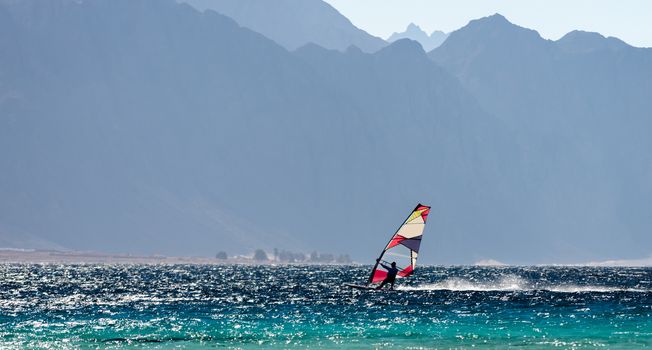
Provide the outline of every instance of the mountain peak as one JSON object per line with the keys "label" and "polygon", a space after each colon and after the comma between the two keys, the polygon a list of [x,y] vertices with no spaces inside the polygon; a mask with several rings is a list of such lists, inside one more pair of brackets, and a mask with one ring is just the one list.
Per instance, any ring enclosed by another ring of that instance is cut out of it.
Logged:
{"label": "mountain peak", "polygon": [[627,48],[631,46],[619,39],[612,37],[605,37],[601,34],[596,32],[590,32],[578,30],[575,30],[568,33],[554,43],[562,50],[569,52],[584,53],[601,50],[617,51]]}
{"label": "mountain peak", "polygon": [[536,31],[518,26],[510,22],[503,16],[499,14],[494,15],[470,21],[467,25],[451,33],[442,45],[429,53],[429,57],[439,64],[448,67],[458,73],[468,68],[468,64],[477,60],[478,56],[482,56],[484,60],[490,61],[494,64],[505,64],[505,62],[518,62],[525,57],[536,57],[544,54],[551,49],[552,43],[542,38]]}
{"label": "mountain peak", "polygon": [[498,13],[484,17],[478,19],[472,20],[464,27],[462,29],[469,27],[474,28],[479,28],[495,30],[497,29],[524,30],[530,30],[518,26],[509,21],[506,17]]}
{"label": "mountain peak", "polygon": [[413,40],[420,41],[428,38],[428,34],[419,26],[411,22],[406,28],[404,32],[395,32],[386,40],[389,42],[393,42],[398,40],[407,38]]}
{"label": "mountain peak", "polygon": [[490,21],[497,22],[507,23],[511,24],[508,19],[499,13],[496,13],[494,14],[483,18]]}
{"label": "mountain peak", "polygon": [[476,47],[500,47],[506,50],[516,47],[531,47],[545,41],[535,30],[524,28],[514,24],[501,15],[497,13],[496,14],[470,21],[467,25],[451,33],[443,45],[436,50],[444,49],[444,47],[455,47],[463,51]]}
{"label": "mountain peak", "polygon": [[419,26],[413,23],[410,23],[404,32],[400,33],[395,32],[386,40],[389,42],[395,42],[401,39],[408,39],[413,40],[419,42],[425,51],[430,51],[435,48],[441,45],[446,39],[448,35],[441,31],[434,31],[430,36]]}
{"label": "mountain peak", "polygon": [[384,53],[396,53],[417,54],[421,55],[425,52],[420,43],[417,41],[405,38],[406,39],[400,39],[392,43],[386,47],[380,50],[379,53],[383,52]]}
{"label": "mountain peak", "polygon": [[429,65],[432,63],[426,54],[420,43],[416,41],[408,39],[401,39],[394,42],[375,53],[376,57],[379,57],[381,60],[395,62],[401,65],[409,65],[414,67],[421,66],[424,64]]}
{"label": "mountain peak", "polygon": [[405,32],[413,32],[424,33],[425,35],[425,31],[424,31],[417,25],[413,23],[410,23],[407,27]]}

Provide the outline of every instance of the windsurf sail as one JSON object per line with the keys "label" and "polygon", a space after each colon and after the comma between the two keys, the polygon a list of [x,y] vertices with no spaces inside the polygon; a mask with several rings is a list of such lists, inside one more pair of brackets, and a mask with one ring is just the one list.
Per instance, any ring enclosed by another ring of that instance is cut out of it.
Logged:
{"label": "windsurf sail", "polygon": [[[399,270],[397,278],[410,276],[413,272],[416,266],[417,257],[427,217],[430,211],[430,207],[420,204],[418,204],[392,237],[379,256],[379,261],[388,264],[395,261]],[[368,284],[378,283],[384,280],[388,273],[376,262],[371,273]],[[385,256],[386,260],[382,260]]]}

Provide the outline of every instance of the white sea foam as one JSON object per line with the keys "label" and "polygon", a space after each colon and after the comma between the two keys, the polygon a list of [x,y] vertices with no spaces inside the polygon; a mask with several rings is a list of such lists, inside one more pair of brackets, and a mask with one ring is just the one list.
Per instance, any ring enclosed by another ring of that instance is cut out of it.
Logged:
{"label": "white sea foam", "polygon": [[435,291],[439,290],[456,291],[478,291],[482,292],[497,291],[547,291],[561,293],[573,293],[596,292],[600,293],[619,292],[637,292],[641,293],[652,292],[652,290],[632,288],[622,288],[606,286],[588,285],[572,285],[568,284],[548,285],[537,285],[517,276],[512,275],[508,275],[492,282],[475,281],[461,278],[449,278],[435,283],[410,286],[399,286],[398,289],[408,291]]}
{"label": "white sea foam", "polygon": [[462,291],[498,291],[523,290],[525,286],[524,280],[516,276],[506,276],[500,280],[493,283],[478,282],[460,278],[449,278],[442,281],[430,284],[425,284],[413,286],[400,286],[399,289],[404,290],[439,290]]}
{"label": "white sea foam", "polygon": [[484,259],[486,260],[481,260],[474,263],[475,266],[508,266],[508,264],[504,263],[494,259]]}
{"label": "white sea foam", "polygon": [[652,256],[640,259],[627,259],[617,260],[597,261],[589,262],[580,265],[590,266],[607,267],[648,267],[652,266]]}

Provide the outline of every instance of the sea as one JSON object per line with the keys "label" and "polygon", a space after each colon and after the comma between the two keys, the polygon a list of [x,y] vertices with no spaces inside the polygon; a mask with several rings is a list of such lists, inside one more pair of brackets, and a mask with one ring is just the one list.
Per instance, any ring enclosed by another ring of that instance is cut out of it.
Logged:
{"label": "sea", "polygon": [[260,265],[112,265],[2,264],[0,268],[0,349],[302,349],[595,349],[652,349],[652,268],[560,267],[464,267],[420,266],[413,277],[399,280],[395,291],[363,291],[350,289],[342,284],[365,282],[371,266]]}

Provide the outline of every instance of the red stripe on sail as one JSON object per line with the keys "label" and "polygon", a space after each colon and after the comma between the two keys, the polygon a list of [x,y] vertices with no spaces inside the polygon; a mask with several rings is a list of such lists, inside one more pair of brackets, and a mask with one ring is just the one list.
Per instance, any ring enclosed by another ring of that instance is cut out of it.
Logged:
{"label": "red stripe on sail", "polygon": [[417,211],[424,210],[421,214],[421,216],[424,222],[425,223],[430,210],[430,207],[421,205],[415,210]]}
{"label": "red stripe on sail", "polygon": [[413,272],[413,268],[412,266],[408,266],[408,267],[400,271],[399,270],[398,276],[402,277],[406,277],[410,276]]}
{"label": "red stripe on sail", "polygon": [[375,270],[372,281],[372,283],[377,283],[383,281],[387,276],[387,272],[379,269],[378,269],[376,270]]}
{"label": "red stripe on sail", "polygon": [[406,239],[406,238],[398,234],[394,236],[388,245],[386,249],[386,250],[391,248],[397,245],[402,241]]}

